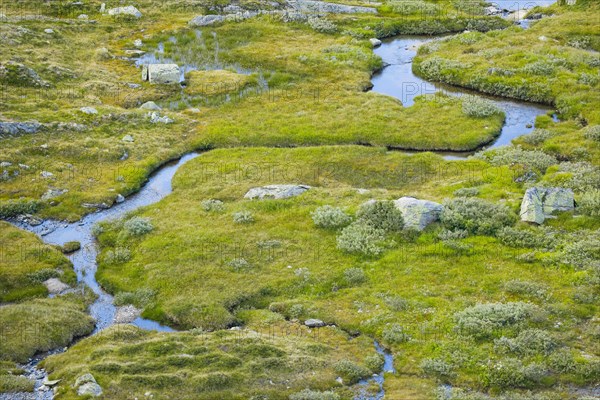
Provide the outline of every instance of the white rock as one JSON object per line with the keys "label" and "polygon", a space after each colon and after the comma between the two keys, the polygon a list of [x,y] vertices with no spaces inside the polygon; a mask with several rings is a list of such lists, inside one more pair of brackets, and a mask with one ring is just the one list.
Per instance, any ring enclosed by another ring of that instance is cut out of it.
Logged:
{"label": "white rock", "polygon": [[192,19],[189,23],[189,25],[195,27],[199,27],[211,25],[225,21],[225,17],[221,15],[201,15]]}
{"label": "white rock", "polygon": [[381,40],[380,40],[376,38],[371,38],[369,40],[373,47],[378,47],[382,44]]}
{"label": "white rock", "polygon": [[108,10],[108,14],[111,15],[130,15],[135,17],[136,18],[140,18],[142,17],[142,13],[136,8],[135,7],[130,5],[130,6],[114,8]]}
{"label": "white rock", "polygon": [[13,164],[11,162],[7,162],[5,161],[0,163],[0,167],[9,167]]}
{"label": "white rock", "polygon": [[167,84],[177,83],[180,81],[181,73],[178,65],[174,64],[151,64],[143,66],[142,71],[142,80],[148,81],[152,83]]}
{"label": "white rock", "polygon": [[125,201],[125,197],[123,195],[119,194],[118,194],[115,200],[115,201],[117,204],[122,203]]}
{"label": "white rock", "polygon": [[143,45],[143,43],[141,39],[136,39],[135,41],[134,39],[134,43],[133,41],[135,47],[137,48],[141,48]]}
{"label": "white rock", "polygon": [[156,103],[152,101],[148,101],[140,106],[139,108],[142,109],[157,111],[161,111],[161,107],[156,104]]}
{"label": "white rock", "polygon": [[100,7],[100,13],[105,13],[106,11],[106,4],[104,3],[102,3]]}
{"label": "white rock", "polygon": [[77,18],[81,20],[88,20],[88,15],[86,14],[82,14],[77,17]]}
{"label": "white rock", "polygon": [[544,42],[548,40],[547,37],[542,35],[541,37],[540,35],[538,39],[541,41],[545,41]]}
{"label": "white rock", "polygon": [[98,112],[95,108],[91,107],[84,107],[80,108],[80,111],[86,114],[98,114]]}
{"label": "white rock", "polygon": [[43,282],[47,289],[50,294],[59,294],[64,291],[70,289],[70,286],[64,283],[58,279],[56,278],[52,278]]}
{"label": "white rock", "polygon": [[127,142],[134,142],[134,138],[130,135],[125,135],[122,139],[122,141]]}
{"label": "white rock", "polygon": [[49,28],[47,29],[45,29],[44,32],[48,34],[53,34],[54,32],[54,30]]}
{"label": "white rock", "polygon": [[96,383],[95,383],[89,382],[91,383],[86,383],[82,385],[78,388],[77,392],[79,396],[88,396],[97,397],[102,395],[102,388]]}
{"label": "white rock", "polygon": [[443,209],[442,205],[438,203],[426,200],[420,200],[410,197],[403,197],[394,201],[395,206],[402,212],[405,225],[405,228],[415,229],[421,231],[428,225],[438,220]]}
{"label": "white rock", "polygon": [[130,323],[140,316],[141,311],[132,305],[125,305],[127,306],[117,307],[114,319],[114,322],[118,324],[123,324]]}
{"label": "white rock", "polygon": [[50,178],[54,176],[54,174],[50,172],[46,171],[43,171],[39,174],[44,178]]}
{"label": "white rock", "polygon": [[169,124],[174,122],[175,121],[167,116],[162,116],[162,118],[158,112],[150,112],[152,113],[148,113],[151,123],[160,123]]}
{"label": "white rock", "polygon": [[312,188],[307,185],[269,185],[267,186],[252,188],[245,194],[244,198],[251,199],[283,199],[297,196]]}

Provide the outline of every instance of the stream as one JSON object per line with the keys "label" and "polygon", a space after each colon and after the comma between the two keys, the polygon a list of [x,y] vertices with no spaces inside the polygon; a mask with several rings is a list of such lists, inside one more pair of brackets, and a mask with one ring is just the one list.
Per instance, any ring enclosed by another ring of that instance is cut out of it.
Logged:
{"label": "stream", "polygon": [[[113,297],[102,289],[96,279],[98,249],[92,233],[92,228],[96,223],[119,218],[141,207],[156,203],[172,192],[171,180],[177,171],[183,164],[200,155],[194,152],[185,155],[176,161],[165,164],[149,177],[148,181],[139,192],[127,198],[124,202],[88,215],[78,222],[70,223],[49,220],[36,227],[24,222],[12,222],[17,226],[39,235],[45,243],[62,245],[70,241],[80,241],[81,249],[69,256],[77,276],[77,281],[87,286],[98,296],[89,309],[89,313],[97,321],[93,335],[115,324],[116,307],[113,303]],[[374,52],[381,57],[387,66],[372,77],[373,91],[399,99],[406,108],[414,104],[414,98],[419,95],[440,92],[453,96],[476,95],[488,98],[500,107],[506,114],[506,121],[500,134],[495,141],[486,147],[491,148],[509,144],[513,138],[532,132],[536,116],[548,113],[550,107],[507,99],[486,96],[461,88],[425,81],[412,73],[412,61],[420,45],[436,39],[435,37],[413,36],[405,36],[386,39]],[[394,373],[393,355],[384,349],[378,342],[374,342],[375,349],[384,359],[383,371],[359,382],[359,393],[354,400],[381,400],[385,397],[384,383],[384,373]],[[52,399],[54,390],[39,390],[45,386],[41,383],[47,376],[45,371],[37,369],[37,364],[47,356],[65,350],[59,349],[50,352],[36,355],[28,364],[21,366],[29,378],[35,381],[35,392],[29,394],[21,393],[12,398],[0,394],[0,399]],[[150,320],[138,317],[131,323],[143,329],[170,332],[174,329]],[[436,152],[448,159],[460,159],[468,157],[474,152]],[[378,384],[379,390],[374,396],[366,394],[367,386],[372,383]],[[151,61],[152,56],[148,55],[141,61]],[[554,1],[547,0],[536,3],[550,4]]]}

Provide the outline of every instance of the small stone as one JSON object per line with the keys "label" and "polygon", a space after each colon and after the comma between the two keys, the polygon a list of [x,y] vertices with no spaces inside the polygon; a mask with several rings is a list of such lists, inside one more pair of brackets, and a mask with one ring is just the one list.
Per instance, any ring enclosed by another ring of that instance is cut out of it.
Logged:
{"label": "small stone", "polygon": [[156,103],[152,101],[148,101],[140,106],[139,108],[142,109],[158,111],[162,110],[161,109],[161,107],[156,104]]}
{"label": "small stone", "polygon": [[86,114],[98,114],[98,112],[95,108],[91,107],[84,107],[80,108],[80,111]]}
{"label": "small stone", "polygon": [[48,29],[50,28],[44,30],[44,32],[48,34],[53,34],[54,32],[54,30],[52,29]]}
{"label": "small stone", "polygon": [[43,282],[47,289],[50,294],[59,294],[66,290],[67,290],[71,287],[56,278],[52,278]]}
{"label": "small stone", "polygon": [[50,172],[46,171],[43,171],[39,174],[44,178],[50,178],[54,176],[54,174]]}
{"label": "small stone", "polygon": [[130,135],[125,135],[122,139],[122,141],[127,142],[134,142],[134,138]]}
{"label": "small stone", "polygon": [[136,18],[140,18],[142,17],[142,13],[135,7],[130,5],[130,6],[114,8],[108,10],[108,14],[113,16],[120,15],[130,15]]}
{"label": "small stone", "polygon": [[77,18],[81,20],[88,20],[88,15],[84,14],[80,14]]}
{"label": "small stone", "polygon": [[118,194],[115,200],[115,201],[117,204],[122,203],[125,201],[125,197],[123,195],[119,194]]}
{"label": "small stone", "polygon": [[378,47],[382,44],[381,40],[380,40],[376,38],[373,38],[369,39],[370,42],[374,48],[377,47]]}
{"label": "small stone", "polygon": [[43,381],[43,385],[50,387],[52,387],[56,385],[60,382],[61,382],[61,379],[55,380],[49,380],[48,377],[45,377]]}
{"label": "small stone", "polygon": [[23,169],[28,170],[30,167],[28,165],[24,164],[19,164],[19,167]]}
{"label": "small stone", "polygon": [[322,327],[326,325],[324,322],[318,319],[309,319],[305,321],[304,325],[310,328]]}
{"label": "small stone", "polygon": [[97,383],[93,383],[89,382],[91,383],[86,383],[82,385],[79,387],[77,392],[79,396],[88,396],[97,397],[101,395],[102,395],[102,388]]}
{"label": "small stone", "polygon": [[141,48],[143,45],[143,43],[141,39],[135,39],[133,43],[135,48]]}
{"label": "small stone", "polygon": [[9,167],[13,164],[12,163],[4,161],[5,162],[1,162],[0,165],[0,167]]}
{"label": "small stone", "polygon": [[102,13],[104,13],[106,11],[106,7],[105,3],[102,3],[100,7],[100,8],[99,12]]}
{"label": "small stone", "polygon": [[441,204],[426,200],[420,200],[410,197],[403,197],[394,201],[395,207],[401,211],[404,219],[405,228],[410,228],[422,231],[427,226],[435,221],[439,220],[443,207]]}
{"label": "small stone", "polygon": [[160,123],[169,124],[174,122],[175,121],[167,116],[162,116],[162,118],[158,112],[153,112],[148,114],[148,115],[150,119],[151,123]]}
{"label": "small stone", "polygon": [[540,35],[538,39],[541,41],[545,41],[544,42],[548,40],[547,37],[542,35],[541,37]]}

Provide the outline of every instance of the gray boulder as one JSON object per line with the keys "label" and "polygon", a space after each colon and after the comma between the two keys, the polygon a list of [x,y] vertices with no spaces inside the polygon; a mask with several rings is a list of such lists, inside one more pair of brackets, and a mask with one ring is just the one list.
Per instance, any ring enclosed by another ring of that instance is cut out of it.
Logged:
{"label": "gray boulder", "polygon": [[188,24],[193,27],[199,27],[212,25],[216,23],[220,23],[224,21],[225,17],[221,15],[201,15],[192,19]]}
{"label": "gray boulder", "polygon": [[56,278],[52,278],[43,282],[44,286],[46,286],[47,289],[50,294],[59,294],[66,290],[67,290],[71,287],[69,286],[58,279]]}
{"label": "gray boulder", "polygon": [[405,228],[415,229],[421,232],[428,225],[439,220],[443,207],[441,204],[426,200],[421,200],[411,197],[403,197],[394,201],[395,206],[402,212],[405,224]]}
{"label": "gray boulder", "polygon": [[121,7],[110,9],[108,10],[108,14],[111,15],[130,15],[135,17],[136,18],[141,18],[142,14],[136,7],[132,6],[127,6],[125,7]]}
{"label": "gray boulder", "polygon": [[304,12],[319,13],[335,13],[342,14],[346,13],[350,14],[355,13],[363,13],[376,14],[378,9],[371,7],[355,6],[311,0],[293,0],[288,2],[292,9]]}
{"label": "gray boulder", "polygon": [[142,80],[148,81],[152,83],[167,84],[178,83],[180,80],[181,73],[178,65],[174,64],[151,64],[143,66],[142,71]]}
{"label": "gray boulder", "polygon": [[89,382],[91,383],[86,383],[78,387],[77,394],[80,396],[88,396],[97,397],[102,395],[102,390],[101,386],[96,383],[93,383]]}
{"label": "gray boulder", "polygon": [[373,38],[369,39],[370,42],[374,48],[377,47],[378,47],[382,44],[381,40],[380,40],[376,38]]}
{"label": "gray boulder", "polygon": [[77,378],[76,379],[74,386],[76,388],[86,383],[97,383],[95,379],[92,374],[88,373],[87,373],[83,375],[82,375]]}
{"label": "gray boulder", "polygon": [[252,188],[245,194],[244,198],[249,199],[284,199],[297,196],[303,193],[312,187],[305,185],[269,185],[261,187]]}
{"label": "gray boulder", "polygon": [[44,126],[35,120],[31,122],[0,122],[0,136],[5,135],[12,136],[22,134],[32,134],[37,132]]}
{"label": "gray boulder", "polygon": [[68,192],[68,190],[66,189],[51,189],[53,188],[49,189],[41,196],[41,200],[46,201],[50,200],[54,198],[62,195]]}
{"label": "gray boulder", "polygon": [[156,111],[160,111],[162,108],[152,101],[148,101],[140,106],[139,108],[142,109]]}
{"label": "gray boulder", "polygon": [[98,114],[98,112],[95,108],[91,107],[83,107],[79,109],[82,113],[89,114]]}
{"label": "gray boulder", "polygon": [[312,328],[321,327],[325,326],[326,324],[322,321],[318,319],[307,319],[304,324],[308,327]]}
{"label": "gray boulder", "polygon": [[131,143],[135,141],[134,140],[133,136],[128,134],[129,135],[125,135],[122,139],[122,141]]}
{"label": "gray boulder", "polygon": [[550,217],[555,211],[570,211],[574,209],[574,195],[572,189],[558,188],[539,188],[535,187],[527,189],[523,198],[520,210],[520,217],[522,221],[542,224],[546,218]]}

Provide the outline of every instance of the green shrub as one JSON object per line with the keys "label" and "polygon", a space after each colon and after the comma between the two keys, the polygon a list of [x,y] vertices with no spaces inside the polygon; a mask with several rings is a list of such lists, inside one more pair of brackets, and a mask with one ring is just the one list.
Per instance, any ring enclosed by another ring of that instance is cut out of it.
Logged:
{"label": "green shrub", "polygon": [[565,264],[572,265],[579,268],[587,268],[600,260],[600,230],[594,231],[580,231],[577,236],[571,236],[570,240],[564,246],[562,251],[559,256],[560,261]]}
{"label": "green shrub", "polygon": [[403,229],[404,223],[402,212],[398,209],[397,209],[392,201],[371,201],[361,205],[357,213],[357,219],[375,228],[383,230],[387,232],[399,231]]}
{"label": "green shrub", "polygon": [[512,339],[504,337],[495,340],[495,348],[503,352],[510,352],[525,355],[531,355],[542,354],[546,356],[552,353],[557,346],[555,339],[547,331],[539,329],[528,329],[519,333],[517,337]]}
{"label": "green shrub", "polygon": [[253,223],[255,221],[253,215],[250,211],[241,211],[233,214],[233,217],[234,223],[245,224]]}
{"label": "green shrub", "polygon": [[530,134],[524,135],[521,138],[522,141],[528,144],[536,146],[539,145],[548,139],[554,136],[554,135],[550,130],[535,128]]}
{"label": "green shrub", "polygon": [[209,212],[215,212],[219,213],[224,211],[224,204],[222,201],[214,199],[208,199],[201,202],[201,205],[204,211]]}
{"label": "green shrub", "polygon": [[232,268],[236,271],[241,271],[249,269],[251,266],[249,262],[243,258],[234,258],[227,263],[228,266]]}
{"label": "green shrub", "polygon": [[80,249],[82,247],[81,246],[80,242],[76,241],[69,241],[64,244],[61,249],[63,253],[68,254],[72,253]]}
{"label": "green shrub", "polygon": [[471,188],[460,188],[453,192],[454,196],[459,197],[473,197],[478,196],[480,192],[478,188],[474,187],[469,187]]}
{"label": "green shrub", "polygon": [[535,298],[541,300],[547,300],[550,296],[547,286],[534,282],[525,281],[517,280],[511,280],[504,285],[505,291],[508,293],[521,295]]}
{"label": "green shrub", "polygon": [[558,164],[557,158],[538,150],[523,150],[521,147],[507,146],[495,149],[477,153],[474,157],[485,160],[496,166],[509,165],[507,166],[520,165],[529,170],[537,171],[541,173],[545,173],[546,169],[553,165]]}
{"label": "green shrub", "polygon": [[341,376],[345,384],[350,385],[357,383],[361,379],[365,378],[371,375],[371,371],[366,368],[348,360],[341,360],[334,364],[334,368],[337,374]]}
{"label": "green shrub", "polygon": [[444,242],[444,243],[452,241],[454,241],[466,238],[468,235],[468,231],[459,229],[457,229],[453,231],[444,229],[438,234],[438,238]]}
{"label": "green shrub", "polygon": [[550,75],[554,74],[556,68],[553,64],[546,61],[535,61],[537,62],[530,63],[521,68],[524,73],[530,75]]}
{"label": "green shrub", "polygon": [[122,247],[118,247],[113,250],[107,250],[104,261],[108,264],[119,264],[124,263],[130,260],[132,256],[130,250],[126,248]]}
{"label": "green shrub", "polygon": [[[0,394],[5,393],[34,392],[34,387],[35,381],[28,378],[24,376],[20,376],[6,375],[2,374],[0,377]],[[17,398],[16,394],[14,398]]]}
{"label": "green shrub", "polygon": [[600,217],[600,190],[596,189],[593,189],[582,194],[578,202],[578,206],[579,210],[582,214],[588,215],[594,217]]}
{"label": "green shrub", "polygon": [[135,292],[121,292],[117,293],[114,297],[114,305],[121,306],[130,304],[139,308],[143,308],[152,302],[156,294],[154,290],[146,288],[136,290]]}
{"label": "green shrub", "polygon": [[527,230],[523,229],[519,229],[507,226],[498,231],[497,236],[501,243],[510,247],[525,248],[539,248],[552,249],[557,245],[556,233],[548,229]]}
{"label": "green shrub", "polygon": [[503,114],[503,112],[496,104],[489,100],[476,96],[465,96],[462,100],[462,107],[463,113],[470,117],[479,118],[484,118],[489,117],[493,115],[499,114]]}
{"label": "green shrub", "polygon": [[585,129],[584,133],[584,137],[587,139],[593,140],[599,142],[600,142],[600,125],[593,125],[595,126],[590,126]]}
{"label": "green shrub", "polygon": [[388,326],[383,330],[382,335],[383,339],[388,343],[393,344],[398,344],[407,342],[411,340],[411,336],[405,332],[401,325],[397,324],[393,324]]}
{"label": "green shrub", "polygon": [[344,278],[347,283],[352,286],[353,285],[358,285],[365,282],[367,279],[363,270],[364,269],[358,268],[349,268],[344,271]]}
{"label": "green shrub", "polygon": [[488,303],[475,305],[455,314],[455,320],[457,325],[457,329],[460,333],[470,335],[479,338],[487,338],[491,337],[497,329],[519,325],[523,324],[533,316],[537,309],[535,305],[529,303],[517,302],[511,302],[507,303]]}
{"label": "green shrub", "polygon": [[0,202],[0,219],[6,219],[15,217],[19,215],[26,214],[33,214],[38,211],[39,207],[39,203],[35,201],[29,200],[10,200],[5,202]]}
{"label": "green shrub", "polygon": [[340,396],[332,391],[317,391],[306,389],[301,392],[295,393],[290,395],[289,400],[340,400]]}
{"label": "green shrub", "polygon": [[383,244],[385,237],[385,232],[361,221],[358,221],[351,224],[342,230],[340,234],[337,238],[337,245],[338,249],[351,253],[359,253],[372,256],[379,255],[384,251]]}
{"label": "green shrub", "polygon": [[571,188],[575,191],[580,191],[582,192],[594,189],[600,189],[600,167],[599,167],[588,162],[578,162],[574,163],[570,162],[564,162],[559,165],[559,171],[571,174],[567,182],[562,186]]}
{"label": "green shrub", "polygon": [[332,22],[324,18],[308,18],[308,25],[314,30],[318,32],[325,33],[335,33],[337,30],[337,26]]}
{"label": "green shrub", "polygon": [[575,371],[577,365],[571,350],[564,348],[563,349],[559,349],[553,353],[548,357],[548,364],[550,368],[560,373],[570,373]]}
{"label": "green shrub", "polygon": [[384,356],[380,354],[372,354],[374,355],[367,356],[365,359],[365,363],[366,367],[372,371],[374,373],[378,373],[383,369],[385,362]]}
{"label": "green shrub", "polygon": [[440,381],[446,383],[453,379],[457,375],[454,371],[454,367],[448,363],[443,360],[439,359],[426,359],[421,362],[420,367],[425,375],[435,378]]}
{"label": "green shrub", "polygon": [[40,283],[52,278],[59,278],[61,274],[58,270],[49,268],[45,268],[40,270],[27,274],[28,279],[33,282]]}
{"label": "green shrub", "polygon": [[458,230],[465,230],[471,234],[482,235],[493,235],[503,227],[511,225],[516,221],[516,217],[508,207],[504,205],[498,205],[476,198],[458,198],[444,202],[445,206],[441,214],[441,221],[445,228],[453,231]]}
{"label": "green shrub", "polygon": [[522,361],[515,359],[508,359],[488,367],[487,376],[487,382],[489,386],[503,389],[518,388],[532,388],[539,384],[548,371],[541,365],[535,364],[523,365]]}
{"label": "green shrub", "polygon": [[340,228],[348,225],[353,219],[339,208],[330,206],[331,205],[326,205],[316,209],[315,211],[311,213],[312,218],[315,225],[321,228],[330,229]]}
{"label": "green shrub", "polygon": [[150,232],[153,230],[153,226],[151,223],[149,218],[141,217],[133,217],[124,223],[124,229],[130,234],[136,236],[140,236]]}
{"label": "green shrub", "polygon": [[408,309],[410,305],[409,301],[399,296],[395,295],[385,295],[384,294],[383,299],[385,303],[391,310],[396,311],[403,311]]}
{"label": "green shrub", "polygon": [[92,235],[97,238],[103,233],[104,233],[104,229],[103,225],[97,223],[92,226],[91,231]]}

